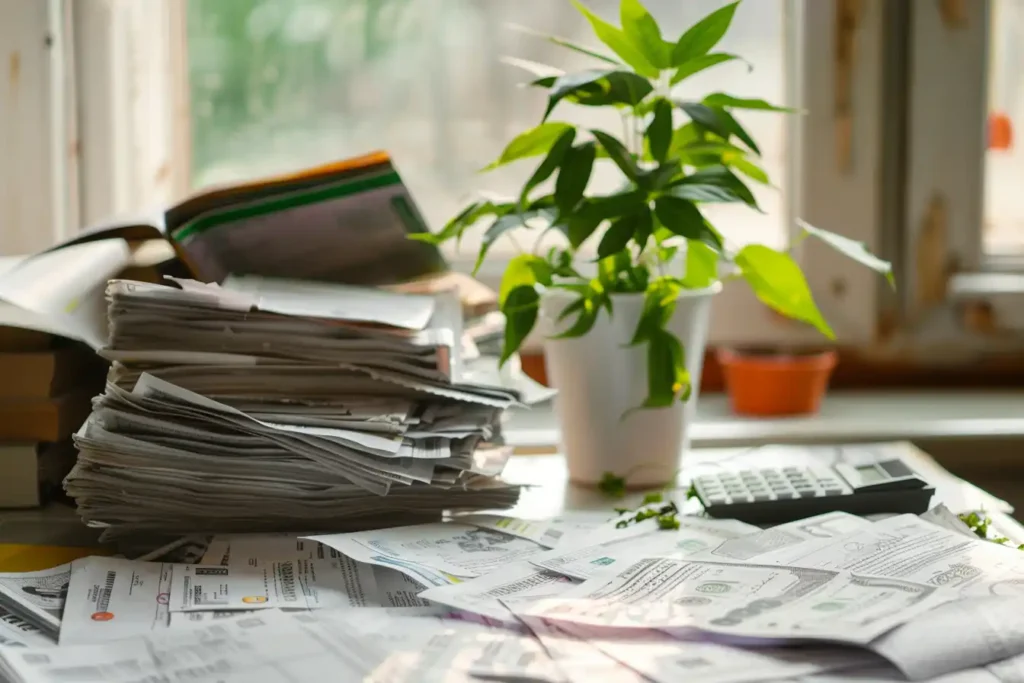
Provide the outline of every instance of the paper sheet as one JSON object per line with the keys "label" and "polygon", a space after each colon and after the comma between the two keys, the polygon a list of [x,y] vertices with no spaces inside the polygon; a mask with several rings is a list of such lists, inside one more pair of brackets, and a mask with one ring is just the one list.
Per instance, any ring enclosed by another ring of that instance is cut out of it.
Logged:
{"label": "paper sheet", "polygon": [[61,646],[104,642],[164,629],[168,626],[168,603],[173,565],[168,563],[140,562],[120,558],[90,557],[72,562],[69,588],[62,621],[59,640]]}
{"label": "paper sheet", "polygon": [[459,516],[456,521],[509,534],[532,541],[547,548],[557,548],[570,539],[574,544],[596,532],[614,530],[609,524],[610,516],[604,512],[574,513],[547,520],[530,520],[499,515],[478,514]]}
{"label": "paper sheet", "polygon": [[501,601],[508,598],[539,598],[557,596],[573,585],[571,580],[559,574],[538,568],[526,562],[516,562],[504,568],[489,573],[484,576],[448,586],[433,587],[420,594],[420,598],[461,610],[472,612],[499,621],[515,622],[515,618]]}
{"label": "paper sheet", "polygon": [[429,586],[453,583],[453,577],[470,578],[482,575],[500,568],[512,562],[543,552],[544,548],[537,543],[505,533],[458,523],[420,525],[342,534],[306,536],[309,540],[316,540],[358,561],[392,567]]}
{"label": "paper sheet", "polygon": [[264,560],[254,566],[233,564],[226,566],[176,565],[173,573],[169,601],[170,611],[175,612],[265,609],[270,608],[307,608],[307,602],[299,582],[299,569],[295,560]]}
{"label": "paper sheet", "polygon": [[715,561],[755,561],[762,562],[772,553],[807,542],[838,537],[853,532],[871,528],[873,523],[861,517],[842,512],[831,512],[773,527],[768,529],[726,541],[717,547],[693,557],[693,559]]}
{"label": "paper sheet", "polygon": [[19,614],[24,618],[55,634],[60,626],[71,575],[71,563],[47,569],[32,572],[0,574],[0,601],[10,610]]}
{"label": "paper sheet", "polygon": [[733,525],[717,524],[718,520],[708,520],[699,518],[681,517],[679,530],[661,530],[653,519],[622,529],[614,529],[610,534],[596,537],[597,544],[580,547],[571,547],[567,550],[556,549],[531,557],[529,561],[538,566],[580,580],[613,573],[639,558],[660,556],[685,557],[713,549],[729,539],[742,537],[744,533]]}
{"label": "paper sheet", "polygon": [[727,635],[769,639],[819,639],[862,645],[892,628],[949,601],[953,597],[932,587],[903,580],[854,576],[848,573],[786,566],[736,565],[665,559],[649,559],[638,562],[612,578],[595,578],[569,589],[559,598],[543,599],[523,609],[525,615],[597,626],[690,630],[695,629]]}
{"label": "paper sheet", "polygon": [[33,624],[16,614],[0,607],[0,646],[9,647],[22,647],[51,646],[56,645],[56,639],[41,630]]}
{"label": "paper sheet", "polygon": [[794,545],[763,556],[758,560],[766,563],[773,562],[905,579],[951,590],[962,596],[1024,596],[1024,554],[1014,548],[1005,547],[942,528],[912,515],[900,515],[874,524],[861,531],[831,539]]}
{"label": "paper sheet", "polygon": [[307,607],[313,609],[362,606],[405,607],[427,606],[427,602],[417,597],[425,585],[391,568],[358,562],[316,541],[296,537],[290,534],[216,536],[207,551],[207,556],[218,563],[246,573],[245,567],[251,567],[270,560],[293,561]]}
{"label": "paper sheet", "polygon": [[645,676],[656,683],[675,683],[686,680],[694,680],[703,683],[747,683],[803,676],[831,670],[845,669],[877,661],[872,655],[852,650],[806,647],[795,649],[769,648],[754,648],[744,649],[707,641],[676,639],[666,634],[655,631],[643,631],[637,634],[615,633],[613,638],[607,633],[589,632],[584,628],[567,626],[566,630],[584,638],[603,653]]}
{"label": "paper sheet", "polygon": [[435,299],[430,296],[395,293],[384,290],[327,283],[249,276],[229,275],[222,285],[225,290],[252,296],[259,310],[283,315],[362,322],[420,331],[425,328],[434,312]]}

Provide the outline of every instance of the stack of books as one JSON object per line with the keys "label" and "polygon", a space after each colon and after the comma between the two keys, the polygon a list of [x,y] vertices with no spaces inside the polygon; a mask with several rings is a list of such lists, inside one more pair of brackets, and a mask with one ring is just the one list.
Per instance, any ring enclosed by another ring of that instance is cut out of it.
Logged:
{"label": "stack of books", "polygon": [[460,382],[461,309],[457,297],[412,295],[349,286],[249,277],[229,277],[222,286],[175,279],[172,286],[115,280],[107,288],[110,337],[100,354],[113,362],[105,392],[94,400],[94,410],[74,439],[81,453],[64,486],[87,524],[103,528],[105,539],[129,539],[138,535],[291,530],[349,530],[435,520],[446,510],[463,511],[508,507],[517,501],[520,489],[498,478],[511,451],[501,444],[500,423],[503,410],[518,401],[508,389]]}
{"label": "stack of books", "polygon": [[87,340],[97,334],[90,324],[86,295],[97,276],[105,279],[122,271],[132,258],[127,246],[121,245],[85,245],[40,257],[11,257],[0,260],[0,508],[36,507],[61,491],[61,482],[76,458],[71,436],[89,415],[91,398],[102,389],[106,366],[87,345]]}

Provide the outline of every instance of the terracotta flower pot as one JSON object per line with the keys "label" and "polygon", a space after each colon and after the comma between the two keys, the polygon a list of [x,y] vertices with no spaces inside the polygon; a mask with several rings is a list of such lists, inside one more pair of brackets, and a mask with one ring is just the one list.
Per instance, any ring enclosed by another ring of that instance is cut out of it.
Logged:
{"label": "terracotta flower pot", "polygon": [[829,379],[837,361],[836,353],[832,351],[795,354],[721,349],[716,354],[722,368],[733,411],[738,414],[753,416],[785,416],[817,413],[827,388]]}

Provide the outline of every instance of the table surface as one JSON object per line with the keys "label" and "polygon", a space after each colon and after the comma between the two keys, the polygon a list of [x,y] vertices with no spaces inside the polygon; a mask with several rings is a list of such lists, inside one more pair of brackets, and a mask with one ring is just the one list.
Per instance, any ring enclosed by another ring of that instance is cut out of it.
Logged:
{"label": "table surface", "polygon": [[[564,459],[559,455],[518,455],[510,460],[504,474],[506,480],[527,485],[519,503],[509,514],[534,519],[552,517],[566,511],[611,511],[615,507],[638,505],[644,492],[632,493],[622,500],[612,500],[597,490],[573,486],[569,483]],[[690,478],[726,467],[735,468],[828,465],[840,458],[840,447],[806,446],[765,446],[751,448],[695,449],[685,456],[678,486],[673,493],[686,513],[697,513],[701,509],[697,501],[684,501]],[[955,512],[984,510],[993,520],[993,530],[1019,544],[1024,542],[1024,528],[1006,513],[1013,512],[1005,502],[948,472],[924,452],[907,442],[884,447],[897,449],[906,462],[935,486],[937,493],[931,504],[943,503]],[[72,506],[65,504],[52,504],[43,509],[0,512],[0,544],[63,546],[92,546],[96,541],[99,531],[82,526]]]}
{"label": "table surface", "polygon": [[[1024,391],[998,391],[928,392],[918,391],[842,392],[828,393],[819,415],[787,418],[743,418],[732,414],[726,397],[720,393],[701,396],[697,405],[697,418],[691,428],[691,444],[696,448],[741,446],[768,443],[832,443],[889,440],[992,438],[1024,438]],[[551,403],[541,403],[527,410],[513,411],[504,430],[505,438],[513,445],[523,448],[548,448],[560,441],[557,420]]]}
{"label": "table surface", "polygon": [[[620,500],[612,500],[597,490],[574,486],[569,483],[564,459],[559,455],[531,455],[512,457],[503,476],[510,481],[527,485],[519,504],[508,514],[533,519],[552,517],[566,511],[594,511],[639,505],[644,492],[635,492]],[[726,468],[734,468],[827,466],[841,459],[838,447],[808,446],[767,446],[750,448],[696,449],[684,457],[682,473],[673,494],[687,514],[701,511],[698,501],[684,501],[691,477]],[[954,512],[985,511],[993,520],[993,533],[1008,537],[1016,544],[1024,543],[1024,527],[1008,515],[1013,511],[1008,504],[974,485],[951,474],[927,454],[908,442],[884,444],[896,452],[916,471],[927,479],[937,489],[931,505],[943,503]]]}

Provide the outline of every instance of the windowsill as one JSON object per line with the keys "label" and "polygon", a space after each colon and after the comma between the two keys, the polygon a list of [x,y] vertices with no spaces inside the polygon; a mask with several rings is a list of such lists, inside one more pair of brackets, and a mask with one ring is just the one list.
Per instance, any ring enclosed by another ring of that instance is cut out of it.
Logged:
{"label": "windowsill", "polygon": [[[819,415],[806,417],[757,419],[739,417],[731,414],[725,394],[709,394],[700,398],[697,409],[697,419],[692,428],[691,446],[696,448],[753,446],[768,443],[828,443],[866,441],[951,439],[1006,439],[1024,437],[1024,392],[1016,391],[927,392],[921,391],[893,392],[866,392],[833,392],[828,395]],[[528,409],[514,411],[503,432],[508,443],[521,449],[550,449],[558,445],[558,427],[551,402]]]}

